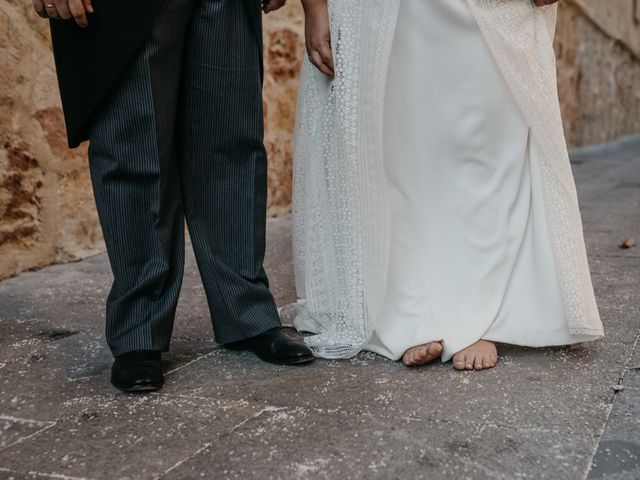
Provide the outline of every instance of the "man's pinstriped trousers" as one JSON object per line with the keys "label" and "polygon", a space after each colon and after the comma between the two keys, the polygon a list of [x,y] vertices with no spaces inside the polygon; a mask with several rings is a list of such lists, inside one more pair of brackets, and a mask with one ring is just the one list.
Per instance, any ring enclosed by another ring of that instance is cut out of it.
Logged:
{"label": "man's pinstriped trousers", "polygon": [[108,298],[106,336],[114,356],[136,350],[168,350],[183,272],[184,258],[184,223],[186,219],[210,308],[217,342],[226,343],[248,338],[281,324],[263,266],[265,239],[267,162],[263,139],[260,48],[244,2],[237,0],[165,0],[146,42],[93,122],[90,137],[90,168],[99,215],[115,280]]}

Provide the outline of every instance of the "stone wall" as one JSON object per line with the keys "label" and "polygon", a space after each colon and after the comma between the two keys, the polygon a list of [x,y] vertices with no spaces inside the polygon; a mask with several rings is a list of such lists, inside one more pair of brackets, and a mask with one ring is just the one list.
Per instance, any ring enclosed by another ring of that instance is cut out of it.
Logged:
{"label": "stone wall", "polygon": [[0,278],[26,269],[83,257],[102,250],[101,236],[96,218],[86,166],[86,147],[73,151],[67,150],[55,74],[49,42],[48,24],[33,13],[30,0],[1,0],[0,5],[0,123]]}
{"label": "stone wall", "polygon": [[[104,249],[94,207],[86,163],[86,147],[73,151],[67,150],[46,22],[33,15],[30,0],[0,0],[0,102],[0,279],[27,269],[85,257]],[[637,23],[629,23],[629,0],[607,1],[608,9],[598,8],[596,3],[603,0],[566,0],[562,5],[557,41],[560,88],[568,140],[573,146],[607,141],[629,133],[640,132],[640,62],[634,42],[639,28]],[[290,0],[290,5],[265,19],[265,115],[267,132],[265,140],[271,163],[269,178],[269,212],[273,215],[289,211],[290,206],[291,176],[291,131],[293,126],[298,71],[303,52],[303,31],[301,10],[297,0]]]}
{"label": "stone wall", "polygon": [[606,142],[630,134],[640,132],[640,11],[634,12],[635,2],[631,0],[574,0],[560,2],[560,13],[556,39],[556,50],[558,59],[559,89],[567,139],[572,147]]}
{"label": "stone wall", "polygon": [[304,36],[303,21],[300,9],[293,6],[298,0],[292,0],[291,5],[280,11],[265,17],[265,66],[266,70],[265,87],[265,118],[266,134],[265,141],[270,162],[269,187],[269,214],[289,212],[291,200],[292,139],[297,91],[297,78],[304,52],[303,40]]}

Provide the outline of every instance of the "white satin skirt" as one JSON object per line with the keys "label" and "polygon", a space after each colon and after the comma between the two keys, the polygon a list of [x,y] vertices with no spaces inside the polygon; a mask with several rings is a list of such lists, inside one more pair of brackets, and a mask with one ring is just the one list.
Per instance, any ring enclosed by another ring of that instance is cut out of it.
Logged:
{"label": "white satin skirt", "polygon": [[592,339],[571,334],[566,320],[546,222],[538,151],[529,134],[529,127],[495,62],[465,0],[402,0],[387,83],[384,139],[386,168],[391,197],[393,233],[385,305],[367,349],[397,361],[409,347],[440,340],[444,346],[443,362],[480,339],[532,347],[571,344]]}

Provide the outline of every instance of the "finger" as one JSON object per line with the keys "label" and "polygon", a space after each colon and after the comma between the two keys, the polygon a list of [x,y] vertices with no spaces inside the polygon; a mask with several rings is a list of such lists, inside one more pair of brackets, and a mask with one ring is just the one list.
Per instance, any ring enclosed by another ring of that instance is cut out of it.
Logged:
{"label": "finger", "polygon": [[262,3],[262,8],[265,13],[269,13],[270,12],[272,8],[273,0],[264,0]]}
{"label": "finger", "polygon": [[61,17],[60,16],[55,5],[52,0],[44,0],[45,8],[46,13],[49,18],[54,19],[58,19]]}
{"label": "finger", "polygon": [[84,0],[84,7],[86,12],[90,14],[92,14],[94,13],[94,9],[92,4],[92,0]]}
{"label": "finger", "polygon": [[313,51],[309,57],[312,64],[321,72],[326,75],[332,76],[333,74],[329,68],[325,65],[320,55],[317,51]]}
{"label": "finger", "polygon": [[33,6],[36,12],[40,17],[44,18],[48,18],[44,4],[43,0],[33,0]]}
{"label": "finger", "polygon": [[309,60],[313,66],[314,65],[320,71],[323,67],[323,63],[320,57],[315,50],[308,50],[308,56]]}
{"label": "finger", "polygon": [[84,5],[82,0],[69,0],[69,8],[72,15],[77,25],[85,29],[88,25],[88,21]]}
{"label": "finger", "polygon": [[333,72],[324,62],[320,54],[317,50],[313,50],[310,55],[311,63],[323,73],[329,76],[333,76]]}
{"label": "finger", "polygon": [[331,47],[329,44],[324,44],[320,49],[320,55],[324,63],[331,72],[331,75],[333,75],[334,71],[333,55]]}
{"label": "finger", "polygon": [[283,6],[286,2],[287,1],[279,0],[266,0],[264,1],[263,2],[263,10],[265,13],[269,13],[273,11],[277,10]]}
{"label": "finger", "polygon": [[286,1],[280,0],[272,0],[271,3],[271,7],[269,11],[274,11],[279,9],[285,5]]}
{"label": "finger", "polygon": [[[60,17],[63,19],[67,20],[72,18],[72,15],[69,8],[68,1],[69,0],[54,0],[55,6]],[[46,0],[49,1],[51,0]]]}

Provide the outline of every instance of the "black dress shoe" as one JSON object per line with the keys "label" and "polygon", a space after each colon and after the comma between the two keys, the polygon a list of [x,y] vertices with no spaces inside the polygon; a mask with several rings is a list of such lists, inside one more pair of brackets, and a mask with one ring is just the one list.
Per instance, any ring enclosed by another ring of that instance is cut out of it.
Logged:
{"label": "black dress shoe", "polygon": [[164,380],[161,365],[161,353],[158,351],[134,351],[116,357],[112,366],[111,383],[120,390],[130,393],[138,393],[155,391],[160,389],[163,385]]}
{"label": "black dress shoe", "polygon": [[314,357],[311,350],[302,342],[293,339],[286,334],[281,326],[269,330],[261,334],[242,341],[225,344],[224,347],[234,350],[244,350],[252,352],[263,361],[275,364],[284,365],[296,365],[309,363],[313,361]]}

